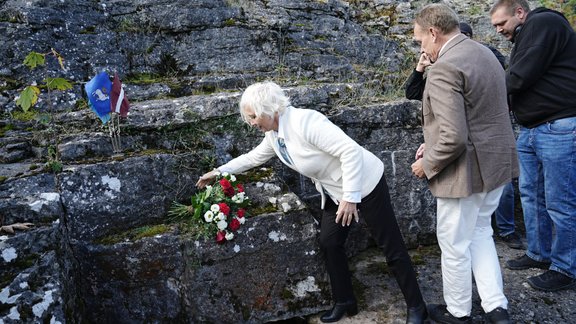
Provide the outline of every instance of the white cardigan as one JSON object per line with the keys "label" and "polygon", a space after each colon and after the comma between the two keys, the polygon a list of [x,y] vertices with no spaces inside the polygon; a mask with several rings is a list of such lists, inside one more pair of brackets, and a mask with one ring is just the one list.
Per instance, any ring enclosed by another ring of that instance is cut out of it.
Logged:
{"label": "white cardigan", "polygon": [[[249,152],[234,159],[218,168],[221,172],[240,173],[264,163],[274,156],[278,156],[284,164],[303,175],[309,177],[315,184],[317,190],[321,193],[322,199],[321,205],[324,209],[326,191],[337,205],[340,200],[358,203],[375,188],[383,175],[384,165],[379,158],[359,145],[321,113],[313,110],[287,107],[279,119],[279,131],[268,131],[260,144]],[[278,137],[284,138],[285,144],[293,164],[289,164],[281,158],[277,141]]]}

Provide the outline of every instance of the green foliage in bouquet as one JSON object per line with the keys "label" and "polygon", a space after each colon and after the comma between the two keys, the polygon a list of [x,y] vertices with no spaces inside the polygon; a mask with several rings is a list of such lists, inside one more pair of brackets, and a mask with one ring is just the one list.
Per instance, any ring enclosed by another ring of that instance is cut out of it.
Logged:
{"label": "green foliage in bouquet", "polygon": [[188,225],[190,229],[197,237],[214,238],[218,244],[222,244],[233,239],[236,232],[245,221],[247,214],[246,209],[250,204],[250,199],[245,194],[243,184],[239,183],[234,175],[225,172],[221,174],[218,174],[213,184],[206,186],[206,188],[192,196],[190,205],[174,202],[168,213],[170,217],[183,221]]}

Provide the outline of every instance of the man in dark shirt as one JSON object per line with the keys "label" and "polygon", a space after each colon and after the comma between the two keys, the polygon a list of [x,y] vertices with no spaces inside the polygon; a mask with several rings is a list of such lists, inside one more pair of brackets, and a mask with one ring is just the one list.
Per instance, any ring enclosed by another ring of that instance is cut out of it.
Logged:
{"label": "man in dark shirt", "polygon": [[542,274],[528,278],[528,282],[533,288],[546,291],[566,289],[576,286],[576,57],[576,34],[565,17],[559,12],[544,8],[530,9],[526,0],[497,0],[490,11],[491,22],[498,32],[514,43],[506,76],[506,83],[510,107],[521,127],[517,143],[520,168],[519,185],[526,229],[528,247],[525,255],[517,259],[508,261],[507,267],[514,270],[536,268],[548,270]]}

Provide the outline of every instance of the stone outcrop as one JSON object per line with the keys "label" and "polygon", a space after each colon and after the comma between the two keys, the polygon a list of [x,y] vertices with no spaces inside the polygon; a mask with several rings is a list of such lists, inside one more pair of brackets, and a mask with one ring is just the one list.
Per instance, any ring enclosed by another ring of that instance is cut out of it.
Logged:
{"label": "stone outcrop", "polygon": [[[255,81],[270,79],[283,85],[295,106],[319,110],[382,160],[401,230],[409,247],[434,243],[434,200],[423,183],[409,174],[414,152],[422,140],[419,119],[419,103],[402,100],[400,88],[412,67],[417,49],[410,43],[411,17],[417,3],[401,1],[282,0],[108,1],[31,1],[9,0],[0,2],[0,198],[0,225],[34,223],[33,229],[0,234],[0,323],[177,322],[253,323],[280,320],[316,313],[330,306],[330,290],[317,243],[314,216],[318,215],[318,197],[309,181],[283,167],[276,159],[265,165],[271,174],[247,183],[247,190],[264,212],[249,219],[235,240],[223,246],[190,235],[166,216],[173,201],[186,202],[195,191],[194,184],[200,174],[252,148],[263,136],[240,122],[236,107],[242,89]],[[129,117],[121,123],[122,154],[114,153],[107,130],[86,105],[83,84],[101,70],[120,75],[132,105]],[[39,83],[46,77],[63,77],[74,82],[72,91],[41,92],[38,104],[25,115],[14,101],[26,84]],[[63,56],[66,70],[61,70],[57,61],[48,55],[46,66],[30,70],[21,64],[28,52],[50,53],[52,48]],[[357,225],[349,241],[349,254],[354,255],[371,245],[364,226]],[[143,231],[150,235],[133,235]]]}

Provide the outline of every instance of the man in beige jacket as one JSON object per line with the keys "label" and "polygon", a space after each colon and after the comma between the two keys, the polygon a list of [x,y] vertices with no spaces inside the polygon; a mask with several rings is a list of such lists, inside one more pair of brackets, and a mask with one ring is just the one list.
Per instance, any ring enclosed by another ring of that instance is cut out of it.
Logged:
{"label": "man in beige jacket", "polygon": [[487,321],[491,323],[508,323],[507,300],[503,292],[501,271],[492,235],[491,216],[498,205],[504,185],[518,175],[517,157],[513,132],[509,120],[504,72],[498,61],[489,49],[461,34],[459,28],[459,19],[452,9],[443,4],[438,3],[426,6],[415,16],[414,37],[421,45],[421,50],[429,56],[434,63],[429,69],[423,97],[422,119],[425,143],[419,148],[412,169],[415,176],[427,179],[432,193],[437,199],[437,237],[442,253],[442,271],[445,305],[430,306],[429,313],[433,320],[440,323],[470,322],[472,299],[472,274],[474,276]]}

